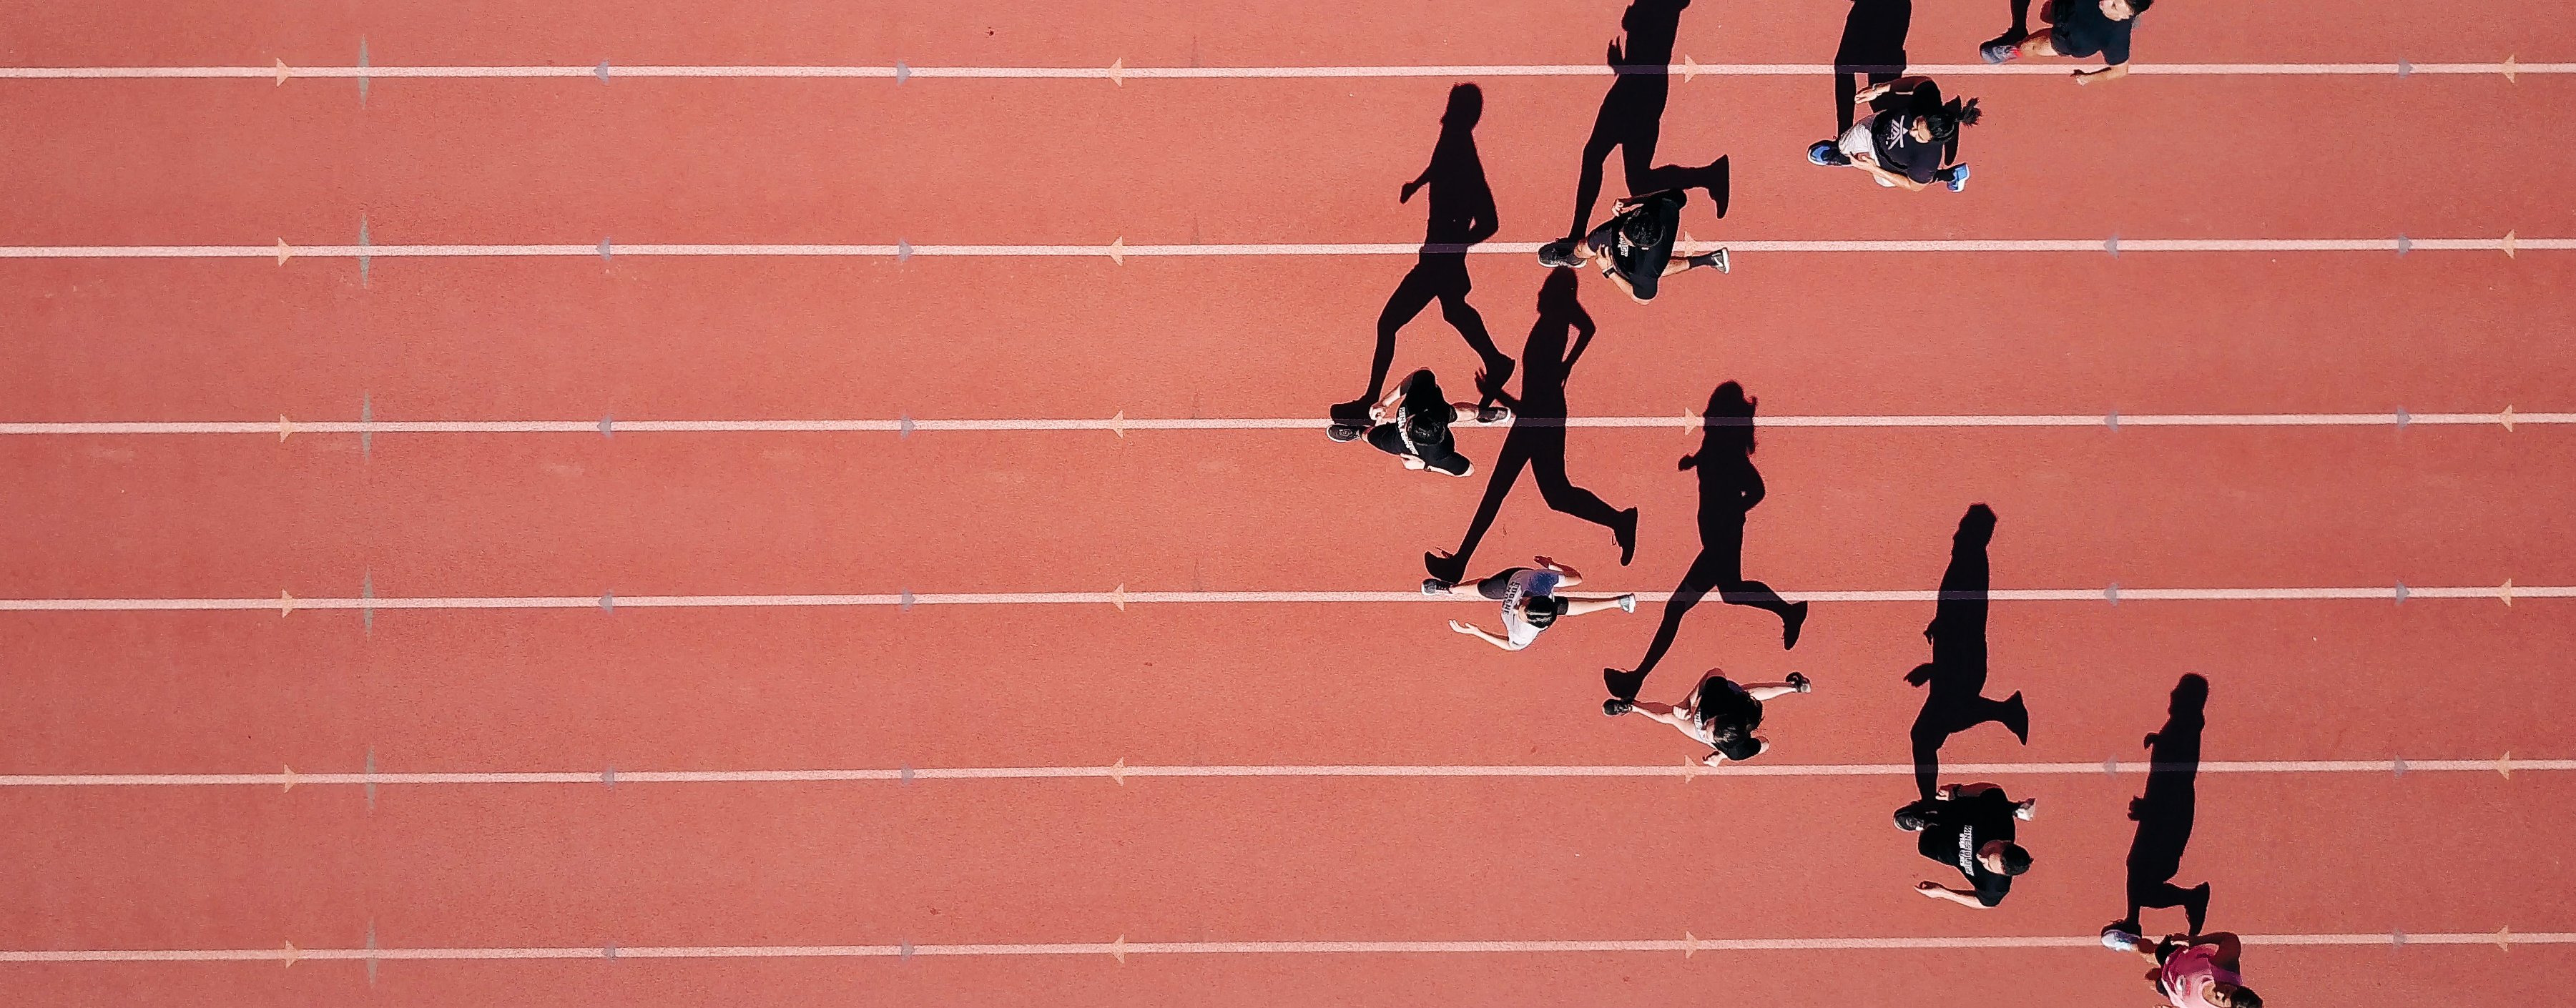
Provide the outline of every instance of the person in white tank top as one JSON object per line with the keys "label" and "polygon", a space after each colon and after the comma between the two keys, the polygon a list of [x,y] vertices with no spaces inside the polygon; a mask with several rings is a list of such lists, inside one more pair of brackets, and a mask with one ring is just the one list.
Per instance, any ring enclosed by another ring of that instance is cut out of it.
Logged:
{"label": "person in white tank top", "polygon": [[[1523,650],[1561,616],[1581,615],[1613,608],[1633,613],[1636,599],[1633,594],[1609,595],[1560,593],[1556,589],[1581,584],[1581,573],[1543,556],[1534,557],[1537,568],[1508,568],[1474,583],[1480,596],[1500,602],[1503,633],[1499,635],[1467,622],[1452,619],[1448,624],[1454,632],[1479,638],[1507,651]],[[1421,583],[1424,595],[1457,594],[1461,584],[1430,577]]]}

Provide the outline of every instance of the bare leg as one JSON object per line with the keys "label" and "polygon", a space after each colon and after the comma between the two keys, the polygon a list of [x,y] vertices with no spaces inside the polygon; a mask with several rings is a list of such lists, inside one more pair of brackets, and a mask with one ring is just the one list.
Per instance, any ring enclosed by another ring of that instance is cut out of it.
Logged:
{"label": "bare leg", "polygon": [[1580,597],[1560,594],[1555,596],[1566,601],[1565,615],[1571,616],[1582,615],[1603,610],[1621,608],[1617,596],[1607,596]]}
{"label": "bare leg", "polygon": [[1757,701],[1766,701],[1781,696],[1799,692],[1795,686],[1785,683],[1774,684],[1741,684],[1751,698]]}

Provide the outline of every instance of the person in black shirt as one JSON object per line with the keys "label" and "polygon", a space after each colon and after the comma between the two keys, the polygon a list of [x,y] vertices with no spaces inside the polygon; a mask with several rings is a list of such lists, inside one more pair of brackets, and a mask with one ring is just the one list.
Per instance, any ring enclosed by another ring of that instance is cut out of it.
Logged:
{"label": "person in black shirt", "polygon": [[1544,245],[1539,252],[1540,263],[1552,267],[1584,268],[1598,263],[1604,276],[1639,303],[1649,303],[1657,294],[1661,277],[1707,265],[1725,274],[1729,268],[1725,249],[1697,256],[1673,256],[1673,248],[1679,236],[1679,212],[1687,202],[1687,191],[1674,189],[1629,198],[1616,203],[1614,217],[1580,239],[1564,239]]}
{"label": "person in black shirt", "polygon": [[1819,166],[1848,166],[1863,169],[1882,186],[1919,191],[1938,181],[1954,192],[1962,190],[1971,174],[1966,164],[1944,165],[1956,157],[1959,127],[1979,122],[1982,114],[1975,99],[1943,101],[1937,85],[1926,77],[1906,77],[1858,92],[1858,100],[1869,101],[1875,111],[1859,119],[1838,138],[1815,142],[1808,149],[1808,161]]}
{"label": "person in black shirt", "polygon": [[1702,764],[1714,767],[1728,761],[1745,761],[1768,751],[1770,742],[1753,734],[1761,725],[1765,701],[1793,693],[1810,693],[1813,685],[1802,673],[1790,672],[1783,683],[1738,684],[1726,678],[1721,669],[1710,669],[1690,694],[1677,704],[1667,705],[1612,697],[1603,703],[1603,714],[1614,717],[1637,711],[1652,720],[1672,725],[1694,740],[1711,746],[1713,751],[1702,757]]}
{"label": "person in black shirt", "polygon": [[[1417,370],[1369,411],[1370,418],[1378,422],[1364,431],[1366,439],[1374,447],[1401,458],[1406,469],[1425,469],[1460,478],[1474,473],[1472,463],[1456,450],[1451,424],[1461,418],[1472,416],[1480,423],[1500,423],[1509,417],[1508,411],[1498,406],[1480,408],[1468,403],[1449,404],[1431,371]],[[1334,424],[1327,433],[1336,441],[1356,440],[1364,433],[1354,425]]]}
{"label": "person in black shirt", "polygon": [[2097,71],[2076,70],[2072,73],[2078,85],[2119,79],[2129,74],[2130,44],[2136,17],[2148,10],[2153,0],[2048,0],[2042,16],[2051,26],[2034,33],[2026,30],[2030,0],[2013,0],[2014,28],[1981,47],[1981,57],[1989,64],[2001,63],[2024,56],[2062,56],[2082,58],[2100,54],[2107,66]]}
{"label": "person in black shirt", "polygon": [[2031,819],[2036,801],[2013,802],[1998,785],[1982,784],[1943,786],[1930,801],[1919,801],[1898,810],[1894,817],[1898,828],[1919,833],[1918,849],[1925,857],[1959,869],[1971,885],[1966,889],[1954,889],[1929,880],[1918,883],[1915,889],[1924,895],[1982,909],[1997,906],[2009,891],[2012,877],[2028,871],[2031,855],[2015,843],[2015,821]]}

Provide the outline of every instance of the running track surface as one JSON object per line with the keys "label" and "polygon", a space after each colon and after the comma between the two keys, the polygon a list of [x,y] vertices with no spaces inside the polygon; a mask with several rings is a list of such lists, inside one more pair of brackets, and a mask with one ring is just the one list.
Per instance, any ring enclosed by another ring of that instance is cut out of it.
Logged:
{"label": "running track surface", "polygon": [[[1931,903],[1906,891],[1932,870],[1886,822],[1905,777],[958,779],[606,785],[616,772],[1065,766],[1675,766],[1693,751],[1669,731],[1594,715],[1601,666],[1633,663],[1657,614],[1584,616],[1508,657],[1441,629],[1466,604],[988,605],[798,609],[1,613],[0,774],[597,772],[601,784],[8,786],[0,952],[238,950],[230,962],[0,962],[11,1003],[653,1005],[1050,1002],[1069,1005],[1744,1003],[2133,1006],[2151,1000],[2128,961],[2090,947],[1918,948],[1914,939],[2083,939],[2118,913],[2140,746],[2182,672],[2212,680],[2206,760],[2564,760],[2576,602],[2426,599],[1994,604],[1992,694],[2029,696],[2031,744],[1986,726],[1951,742],[1950,763],[2128,763],[2128,772],[1998,776],[2042,807],[2022,835],[2041,863],[1993,913]],[[568,80],[352,80],[11,81],[0,87],[0,245],[354,245],[521,243],[1175,244],[1407,242],[1422,208],[1393,198],[1429,156],[1448,80]],[[1306,430],[969,433],[7,435],[0,594],[15,600],[1404,589],[1424,548],[1453,545],[1485,482],[1427,479]],[[1310,417],[1359,391],[1373,322],[1404,256],[1150,259],[376,259],[8,261],[0,421]],[[1667,590],[1696,551],[1682,415],[1731,378],[1784,414],[2480,413],[2569,409],[2572,253],[1744,254],[1734,275],[1678,277],[1650,310],[1582,288],[1601,330],[1569,386],[1577,415],[1675,416],[1676,427],[1572,431],[1572,480],[1645,515],[1636,563],[1622,570],[1607,535],[1515,491],[1475,565],[1553,554],[1606,590]],[[1765,430],[1745,569],[1787,591],[1931,589],[1965,504],[1994,505],[1996,588],[2576,585],[2565,510],[2576,431],[2394,425],[2354,428]],[[2509,158],[2576,93],[2565,76],[2140,78],[2081,90],[2053,76],[1959,78],[1991,116],[1967,135],[1968,192],[1890,195],[1796,161],[1833,113],[1821,76],[1675,80],[1659,160],[1733,159],[1733,209],[1685,218],[1702,240],[2533,237],[2576,235],[2567,159]],[[379,65],[802,64],[1059,67],[1590,64],[1616,30],[1619,4],[1235,5],[1093,1],[906,9],[820,4],[9,5],[6,63],[21,66],[269,66]],[[2183,881],[2214,885],[2213,929],[2350,941],[2248,951],[2269,1004],[2540,1004],[2570,980],[2569,772],[2203,772]],[[1758,612],[1703,606],[1646,693],[1666,700],[1711,664],[1755,680],[1805,670],[1820,690],[1772,705],[1768,765],[1902,764],[1929,603],[1822,603],[1794,653]],[[2544,63],[2576,50],[2567,7],[2516,0],[2470,21],[2420,2],[2353,18],[2313,3],[2226,8],[2168,0],[2140,32],[2142,61]],[[1488,78],[1477,141],[1507,243],[1554,238],[1605,78]],[[1703,64],[1829,61],[1843,6],[1696,3],[1675,50]],[[1475,256],[1473,304],[1517,356],[1542,272],[1519,256]],[[2000,4],[1916,4],[1914,59],[1959,63],[2001,24]],[[1505,942],[1486,952],[1123,951],[1115,942]],[[1761,951],[1547,951],[1532,942],[1680,942],[1884,938],[1890,946]],[[1430,311],[1401,334],[1397,370],[1432,365],[1461,389],[1475,359]],[[891,946],[889,956],[611,958],[610,948]],[[416,949],[557,950],[568,958],[412,961]],[[936,948],[1083,945],[1065,954],[941,955]],[[1487,467],[1499,434],[1463,431],[1462,446]]]}

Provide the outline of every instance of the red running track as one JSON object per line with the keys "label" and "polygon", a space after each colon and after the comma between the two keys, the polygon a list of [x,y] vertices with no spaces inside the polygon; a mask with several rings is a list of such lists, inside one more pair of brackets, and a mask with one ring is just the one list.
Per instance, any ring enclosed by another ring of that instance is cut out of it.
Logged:
{"label": "red running track", "polygon": [[[1885,824],[1904,778],[1062,780],[653,785],[6,788],[0,950],[460,948],[1325,940],[2086,936],[2117,912],[2135,776],[2004,777],[2043,806],[2023,835],[2043,863],[1997,912],[1968,912],[1905,893],[1931,867]],[[1586,616],[1507,656],[1441,630],[1464,603],[801,610],[7,614],[0,773],[548,771],[1208,764],[1677,765],[1693,748],[1659,727],[1593,716],[1600,667],[1634,661],[1657,614]],[[1419,235],[1421,204],[1393,200],[1429,154],[1447,81],[370,81],[299,81],[13,82],[0,89],[1,244],[269,244],[462,242],[1386,242]],[[0,591],[11,598],[508,594],[1403,589],[1423,548],[1453,544],[1484,483],[1411,477],[1367,450],[1286,432],[374,436],[16,436],[0,445],[19,493],[0,497]],[[1405,257],[1148,261],[374,261],[132,261],[0,263],[14,338],[0,342],[6,420],[466,419],[1308,416],[1359,391],[1371,325]],[[1573,375],[1576,413],[1678,416],[1737,378],[1774,414],[2522,411],[2567,409],[2566,255],[1744,255],[1733,277],[1683,277],[1650,309],[1582,290],[1602,332]],[[1930,589],[1968,501],[1995,505],[1997,588],[2575,584],[2564,429],[1766,431],[1745,569],[1787,590]],[[1823,80],[1706,78],[1674,87],[1661,160],[1733,159],[1733,208],[1688,219],[1701,239],[2566,236],[2563,166],[2499,157],[2565,103],[2565,80],[2480,78],[1962,79],[1994,115],[1970,134],[1971,190],[1901,198],[1794,160],[1830,123]],[[12,1002],[667,1005],[1046,1000],[1069,1004],[1767,1003],[2110,1004],[2150,998],[2127,961],[2085,947],[1700,953],[1272,954],[608,961],[0,963]],[[1183,7],[1104,2],[901,11],[804,4],[635,10],[611,5],[12,9],[9,62],[21,65],[346,65],[362,35],[376,64],[804,63],[1020,66],[1592,63],[1619,6]],[[2569,605],[2565,601],[1997,603],[1990,694],[2024,691],[2037,725],[2027,748],[1990,726],[1957,737],[1950,762],[2136,762],[2182,672],[2212,680],[2209,761],[2564,758]],[[2213,882],[2212,926],[2252,934],[2563,934],[2565,772],[2204,774],[2184,880]],[[1780,764],[1901,764],[1930,604],[1824,605],[1788,655],[1767,615],[1712,604],[1694,612],[1648,698],[1678,693],[1701,667],[1817,678],[1767,719]],[[2576,31],[2565,8],[2522,2],[2467,23],[2433,6],[2335,20],[2311,4],[2153,11],[2142,59],[2219,62],[2550,59]],[[1669,589],[1694,549],[1686,434],[1649,429],[1573,433],[1572,479],[1646,515],[1638,560],[1622,570],[1605,534],[1515,491],[1477,564],[1552,553],[1611,589]],[[2256,946],[2248,966],[2272,1003],[2540,1004],[2570,978],[2565,945]],[[1507,242],[1554,237],[1602,79],[1490,79],[1478,141]],[[1683,16],[1680,51],[1703,63],[1827,61],[1842,8],[1737,9],[1702,1]],[[1541,271],[1512,256],[1477,257],[1473,300],[1506,352],[1520,349]],[[1949,2],[1916,9],[1914,58],[1960,63],[2001,11]],[[1397,363],[1465,376],[1474,358],[1431,316],[1404,331]],[[1462,434],[1482,466],[1499,435]]]}

